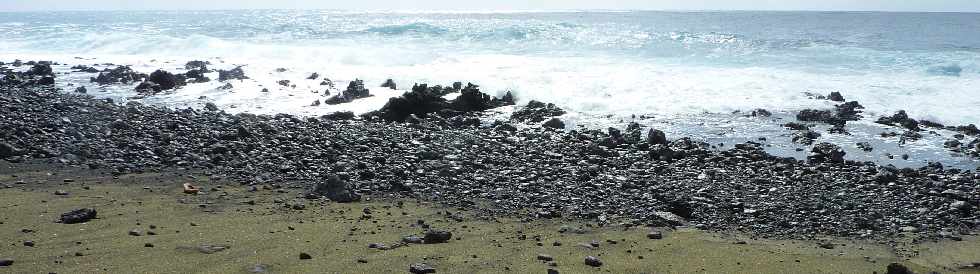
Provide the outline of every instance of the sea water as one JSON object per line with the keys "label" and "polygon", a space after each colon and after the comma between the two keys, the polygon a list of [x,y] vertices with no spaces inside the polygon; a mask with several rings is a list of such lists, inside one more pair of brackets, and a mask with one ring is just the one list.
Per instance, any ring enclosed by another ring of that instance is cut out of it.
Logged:
{"label": "sea water", "polygon": [[[68,90],[83,84],[95,96],[136,100],[175,107],[197,106],[210,101],[233,112],[317,115],[343,110],[361,113],[380,108],[391,97],[400,95],[414,83],[447,84],[458,81],[475,83],[492,96],[511,91],[521,104],[534,99],[557,104],[570,112],[562,118],[572,127],[621,127],[632,121],[665,129],[673,136],[689,136],[717,143],[764,139],[790,156],[804,153],[788,142],[789,132],[779,126],[803,108],[833,108],[831,101],[811,99],[807,94],[827,94],[836,90],[866,107],[864,120],[853,123],[852,135],[823,134],[819,141],[834,141],[849,149],[849,158],[912,165],[934,160],[973,167],[976,161],[948,153],[941,145],[953,133],[940,131],[914,143],[899,146],[896,138],[883,138],[876,134],[895,130],[872,123],[878,117],[904,109],[914,118],[955,125],[980,124],[980,13],[785,12],[528,11],[524,12],[365,12],[309,10],[248,10],[244,11],[164,11],[0,13],[0,60],[52,60],[66,65],[56,68],[67,72],[70,65],[121,64],[148,73],[160,68],[179,73],[188,60],[205,60],[222,70],[242,65],[250,80],[233,82],[234,90],[217,90],[222,83],[193,84],[177,91],[138,99],[132,85],[99,87],[88,83],[88,74],[76,73],[60,78],[59,85]],[[353,79],[364,79],[374,97],[338,106],[310,106],[327,92],[336,93]],[[867,140],[886,148],[871,153],[857,152],[853,143]],[[775,118],[745,117],[744,113],[761,107],[776,113]],[[388,77],[400,85],[397,91],[378,87]],[[911,161],[886,159],[885,154],[913,154]],[[324,76],[337,84],[333,89],[320,85]],[[296,87],[279,86],[278,80],[290,80]],[[306,80],[313,71],[321,75],[320,79]]]}

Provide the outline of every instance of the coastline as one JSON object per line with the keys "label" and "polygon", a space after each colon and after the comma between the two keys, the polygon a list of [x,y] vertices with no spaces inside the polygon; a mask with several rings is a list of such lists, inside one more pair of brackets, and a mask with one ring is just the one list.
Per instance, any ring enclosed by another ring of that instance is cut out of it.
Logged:
{"label": "coastline", "polygon": [[[593,223],[598,227],[652,227],[669,230],[680,227],[713,233],[736,233],[758,238],[815,241],[828,236],[874,242],[899,249],[896,240],[953,242],[972,241],[980,222],[978,181],[980,176],[976,171],[943,168],[942,164],[900,169],[867,162],[846,161],[839,145],[816,143],[806,160],[769,155],[759,143],[747,142],[723,148],[639,126],[604,131],[583,129],[566,131],[553,122],[558,110],[552,105],[524,106],[517,118],[483,125],[477,113],[509,102],[505,99],[488,96],[475,87],[418,87],[377,112],[359,117],[349,113],[310,117],[229,114],[212,105],[202,110],[164,108],[131,102],[123,104],[58,90],[45,82],[57,78],[42,66],[37,72],[20,73],[18,84],[4,83],[0,88],[5,134],[0,136],[6,163],[57,171],[68,167],[89,169],[121,177],[172,170],[196,172],[202,177],[236,186],[241,191],[272,191],[301,201],[317,203],[418,200],[488,216],[543,222],[551,220],[575,220]],[[854,109],[844,109],[799,119],[832,123]],[[338,98],[356,100],[364,86],[353,81]],[[526,119],[553,126],[520,128],[513,125]],[[466,94],[451,100],[438,99],[444,90]],[[2,181],[3,187],[24,188],[24,184]],[[889,118],[906,128],[908,119]]]}

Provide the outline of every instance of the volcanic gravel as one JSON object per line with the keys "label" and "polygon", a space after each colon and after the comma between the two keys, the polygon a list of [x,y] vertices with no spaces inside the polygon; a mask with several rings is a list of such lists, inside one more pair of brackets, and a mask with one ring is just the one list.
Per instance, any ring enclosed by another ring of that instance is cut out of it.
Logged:
{"label": "volcanic gravel", "polygon": [[63,93],[43,84],[0,84],[0,157],[10,162],[46,161],[104,169],[120,174],[178,168],[200,170],[244,184],[306,189],[339,177],[356,195],[413,197],[500,214],[523,214],[536,218],[582,218],[604,223],[626,223],[634,225],[688,225],[707,230],[745,231],[772,237],[809,238],[828,235],[885,239],[907,232],[925,236],[948,236],[975,231],[980,224],[980,175],[973,171],[947,169],[936,163],[917,169],[900,169],[840,160],[839,149],[831,144],[820,143],[809,161],[770,156],[758,144],[744,143],[723,151],[701,142],[669,135],[673,141],[663,145],[659,132],[632,125],[626,132],[585,130],[564,131],[537,127],[518,130],[510,123],[540,119],[454,124],[434,114],[402,123],[340,115],[307,118],[288,115],[228,114],[211,105],[205,110],[184,109],[174,110],[131,102],[124,105],[83,95]]}

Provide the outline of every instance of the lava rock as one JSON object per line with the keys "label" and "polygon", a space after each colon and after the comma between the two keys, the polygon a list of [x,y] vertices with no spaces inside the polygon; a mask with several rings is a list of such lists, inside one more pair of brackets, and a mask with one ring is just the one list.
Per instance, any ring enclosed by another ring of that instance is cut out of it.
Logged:
{"label": "lava rock", "polygon": [[587,266],[595,267],[599,267],[603,265],[603,263],[599,258],[592,256],[589,256],[585,257],[584,261]]}
{"label": "lava rock", "polygon": [[393,90],[397,90],[397,86],[395,82],[391,79],[387,79],[380,87],[389,88]]}
{"label": "lava rock", "polygon": [[900,110],[893,115],[889,117],[882,117],[877,120],[876,123],[887,125],[895,126],[899,126],[913,131],[920,131],[918,121],[910,118],[904,110]]}
{"label": "lava rock", "polygon": [[341,203],[348,203],[358,201],[360,200],[360,196],[350,190],[348,183],[335,174],[327,175],[327,181],[322,183],[317,184],[310,190],[306,196],[309,198],[314,198],[325,197],[333,201]]}
{"label": "lava rock", "polygon": [[842,102],[846,101],[840,92],[831,92],[829,96],[826,98],[831,101]]}
{"label": "lava rock", "polygon": [[101,85],[107,85],[119,83],[127,84],[140,81],[148,77],[146,74],[138,73],[128,66],[120,66],[113,69],[107,69],[101,72],[98,76],[91,79],[91,82],[97,83]]}
{"label": "lava rock", "polygon": [[563,110],[550,102],[546,104],[542,102],[532,100],[520,110],[514,112],[511,116],[511,121],[526,123],[539,123],[544,121],[551,117],[560,116],[567,113]]}
{"label": "lava rock", "polygon": [[847,154],[840,147],[834,144],[828,143],[821,143],[816,145],[812,148],[811,152],[808,156],[808,160],[812,162],[819,163],[844,163],[844,156]]}
{"label": "lava rock", "polygon": [[448,231],[442,230],[428,230],[425,234],[423,240],[425,244],[432,244],[445,243],[449,241],[452,237],[452,233]]}
{"label": "lava rock", "polygon": [[333,105],[351,102],[356,99],[366,98],[371,96],[368,89],[367,90],[364,86],[363,80],[357,79],[350,82],[346,90],[345,90],[333,97],[328,98],[324,103],[329,105]]}
{"label": "lava rock", "polygon": [[249,79],[249,77],[245,76],[244,70],[240,66],[230,70],[218,70],[219,76],[219,81],[223,81],[222,82],[235,79],[242,80]]}
{"label": "lava rock", "polygon": [[553,118],[542,124],[542,126],[546,128],[559,129],[565,129],[566,125],[565,124],[561,119],[557,118]]}
{"label": "lava rock", "polygon": [[84,223],[97,217],[97,212],[95,209],[87,208],[81,208],[83,209],[78,209],[65,213],[60,216],[60,222],[64,224],[71,224]]}
{"label": "lava rock", "polygon": [[425,274],[436,273],[436,269],[424,263],[417,263],[409,266],[409,272],[413,274]]}

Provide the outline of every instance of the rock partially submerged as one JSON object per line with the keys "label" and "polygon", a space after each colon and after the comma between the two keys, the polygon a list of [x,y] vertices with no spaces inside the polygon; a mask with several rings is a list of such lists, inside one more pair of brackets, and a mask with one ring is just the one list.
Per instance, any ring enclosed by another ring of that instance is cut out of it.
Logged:
{"label": "rock partially submerged", "polygon": [[521,109],[513,113],[511,117],[511,121],[526,123],[540,123],[552,117],[564,115],[566,112],[552,103],[545,103],[532,100]]}
{"label": "rock partially submerged", "polygon": [[130,66],[119,66],[113,69],[105,69],[96,77],[91,78],[91,82],[97,83],[101,85],[122,84],[128,84],[142,81],[150,76],[134,71]]}
{"label": "rock partially submerged", "polygon": [[219,81],[237,80],[244,80],[250,78],[245,75],[244,71],[241,66],[235,68],[230,70],[218,70],[219,76]]}
{"label": "rock partially submerged", "polygon": [[817,163],[844,163],[844,156],[847,154],[839,146],[829,143],[821,143],[816,145],[812,148],[811,152],[808,156],[808,160]]}
{"label": "rock partially submerged", "polygon": [[175,74],[162,70],[157,70],[151,74],[147,80],[136,87],[136,91],[146,94],[152,94],[168,90],[172,90],[187,85],[186,78],[183,74]]}
{"label": "rock partially submerged", "polygon": [[406,93],[399,97],[392,98],[378,111],[364,114],[368,117],[375,116],[387,121],[405,122],[410,116],[426,117],[430,114],[439,113],[444,117],[454,117],[467,112],[478,112],[514,103],[509,93],[502,98],[495,98],[479,91],[478,86],[470,84],[463,90],[461,95],[452,101],[448,101],[443,97],[446,90],[438,86],[431,88],[424,84],[413,86],[412,91]]}
{"label": "rock partially submerged", "polygon": [[352,102],[353,100],[370,97],[371,95],[368,89],[366,89],[364,85],[363,80],[357,79],[350,82],[346,90],[342,91],[341,93],[327,99],[323,102],[329,105],[333,105]]}
{"label": "rock partially submerged", "polygon": [[877,120],[876,123],[893,126],[898,126],[909,130],[916,131],[920,131],[919,123],[915,119],[911,119],[904,110],[900,110],[893,115],[889,117],[882,117]]}

